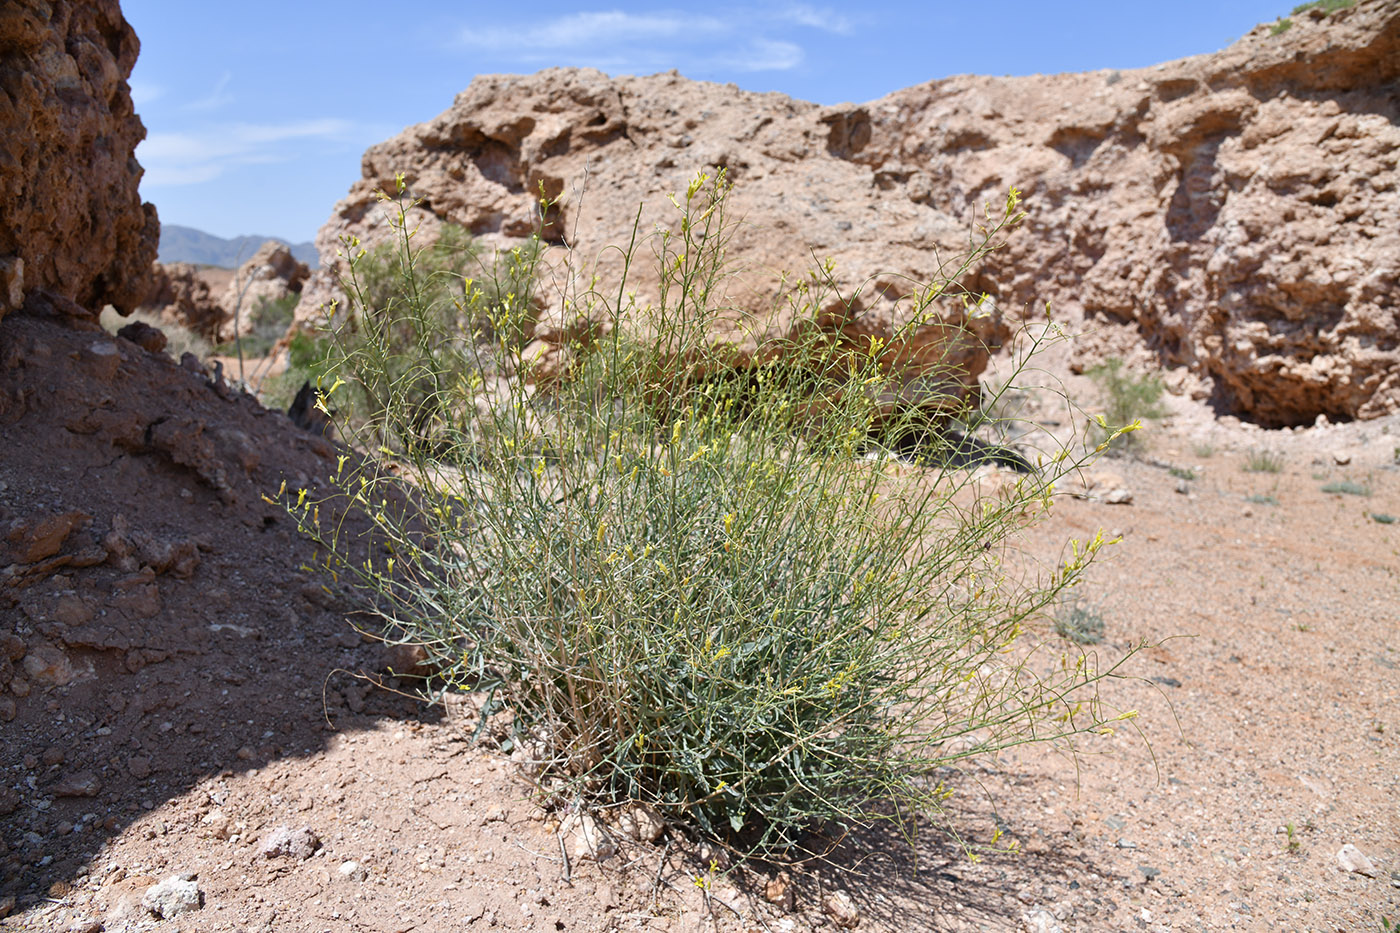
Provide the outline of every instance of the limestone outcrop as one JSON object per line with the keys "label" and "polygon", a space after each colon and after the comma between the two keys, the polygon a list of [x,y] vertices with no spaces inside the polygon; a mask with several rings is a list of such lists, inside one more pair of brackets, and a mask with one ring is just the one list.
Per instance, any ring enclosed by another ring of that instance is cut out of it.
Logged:
{"label": "limestone outcrop", "polygon": [[146,131],[134,111],[127,81],[139,52],[138,38],[122,16],[117,0],[11,0],[0,6],[0,316],[32,299],[80,315],[93,315],[108,303],[127,313],[148,293],[150,269],[156,254],[159,227],[154,206],[140,202],[138,187],[142,171],[133,154]]}
{"label": "limestone outcrop", "polygon": [[[607,273],[617,260],[602,247],[627,241],[641,204],[641,230],[676,221],[666,193],[683,191],[698,169],[724,167],[736,185],[730,212],[743,220],[729,247],[747,270],[731,299],[755,312],[770,307],[782,288],[778,272],[801,274],[817,258],[834,260],[836,282],[851,301],[832,318],[842,330],[879,335],[898,325],[913,283],[935,279],[961,254],[988,201],[996,208],[1013,185],[1025,190],[1030,217],[992,261],[962,277],[965,287],[992,295],[1004,315],[1036,319],[1049,301],[1057,319],[1085,334],[1075,350],[1078,365],[1112,352],[1168,366],[1173,387],[1212,399],[1218,410],[1272,426],[1374,416],[1400,408],[1400,169],[1400,1],[1364,0],[1348,10],[1299,14],[1286,32],[1261,26],[1220,52],[1133,71],[1005,78],[961,76],[903,90],[867,104],[829,107],[687,80],[676,74],[611,79],[594,70],[551,69],[529,77],[479,76],[445,113],[365,152],[362,175],[318,235],[320,255],[334,258],[342,235],[373,245],[389,235],[376,194],[402,172],[420,205],[411,218],[427,241],[442,222],[458,223],[488,243],[509,247],[531,233],[541,192],[556,199],[544,236]],[[305,322],[335,293],[335,263],[310,279],[297,314]],[[550,307],[539,333],[547,340],[570,330]],[[641,263],[631,282],[643,295],[655,275]],[[993,345],[1004,331],[991,320],[986,337]],[[967,324],[950,302],[949,321]]]}

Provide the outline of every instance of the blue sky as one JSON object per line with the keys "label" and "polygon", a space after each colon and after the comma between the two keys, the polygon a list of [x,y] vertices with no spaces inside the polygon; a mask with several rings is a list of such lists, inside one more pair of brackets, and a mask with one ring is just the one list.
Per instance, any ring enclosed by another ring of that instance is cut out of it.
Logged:
{"label": "blue sky", "polygon": [[143,44],[130,84],[149,136],[136,153],[146,170],[141,194],[158,206],[162,220],[226,236],[260,234],[310,240],[358,175],[363,149],[446,109],[477,73],[530,72],[553,65],[589,65],[614,74],[646,74],[677,68],[683,75],[825,103],[870,100],[909,85],[961,73],[1016,75],[1136,67],[1221,49],[1259,23],[1284,15],[1294,0],[1186,0],[1149,4],[1137,0],[904,2],[875,0],[854,4],[787,2],[672,6],[634,2],[570,3],[366,2],[123,0],[123,10]]}

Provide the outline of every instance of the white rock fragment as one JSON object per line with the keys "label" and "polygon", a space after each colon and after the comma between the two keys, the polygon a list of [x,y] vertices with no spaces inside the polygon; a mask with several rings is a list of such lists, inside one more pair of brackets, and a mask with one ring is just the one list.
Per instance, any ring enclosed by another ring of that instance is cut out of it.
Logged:
{"label": "white rock fragment", "polygon": [[200,908],[203,904],[203,895],[195,881],[172,876],[148,888],[142,898],[142,905],[155,916],[164,919],[169,919]]}
{"label": "white rock fragment", "polygon": [[315,832],[308,827],[294,828],[284,825],[276,828],[264,839],[260,847],[260,854],[266,858],[293,858],[299,860],[310,858],[321,846],[321,841]]}
{"label": "white rock fragment", "polygon": [[342,863],[337,870],[340,877],[345,880],[350,881],[364,881],[368,874],[363,865],[356,861],[351,860]]}
{"label": "white rock fragment", "polygon": [[577,811],[568,815],[561,825],[560,832],[565,837],[568,853],[572,859],[593,859],[600,862],[611,858],[616,852],[616,845],[598,821],[589,813]]}
{"label": "white rock fragment", "polygon": [[1353,844],[1349,843],[1342,846],[1336,857],[1340,866],[1344,871],[1357,873],[1370,877],[1377,877],[1377,871],[1372,861],[1358,848]]}
{"label": "white rock fragment", "polygon": [[1037,908],[1021,916],[1021,928],[1024,933],[1062,933],[1062,928],[1057,924],[1054,916],[1047,910],[1043,908]]}

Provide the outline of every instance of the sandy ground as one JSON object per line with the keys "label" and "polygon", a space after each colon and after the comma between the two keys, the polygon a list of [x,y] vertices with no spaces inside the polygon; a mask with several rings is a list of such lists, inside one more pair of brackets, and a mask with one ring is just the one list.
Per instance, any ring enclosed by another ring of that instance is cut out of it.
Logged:
{"label": "sandy ground", "polygon": [[[134,565],[109,546],[106,561],[5,582],[0,631],[9,659],[0,751],[1,929],[115,931],[813,930],[857,921],[859,930],[1196,931],[1237,930],[1369,931],[1400,915],[1400,521],[1400,433],[1400,419],[1266,433],[1173,398],[1174,416],[1150,431],[1146,458],[1105,460],[1087,498],[1065,498],[1019,544],[1031,558],[1053,562],[1067,538],[1104,529],[1123,538],[1085,584],[1080,605],[1104,620],[1103,664],[1146,641],[1125,679],[1106,686],[1108,702],[1141,716],[1071,759],[1036,748],[1006,755],[958,779],[955,825],[967,837],[984,841],[1000,825],[1024,853],[971,863],[944,833],[922,832],[913,845],[883,830],[852,833],[823,861],[789,869],[790,905],[772,885],[778,865],[730,867],[676,827],[652,844],[616,832],[617,852],[598,862],[573,844],[566,813],[542,811],[499,749],[471,743],[469,710],[425,706],[360,680],[404,663],[349,628],[350,602],[294,569],[306,546],[256,494],[284,475],[315,476],[332,454],[200,376],[169,367],[149,399],[145,447],[104,422],[51,438],[64,390],[83,398],[82,372],[46,398],[40,362],[2,366],[0,518],[80,507],[92,516],[91,538],[112,544],[113,515],[125,514]],[[236,458],[238,432],[271,446],[223,477],[230,494],[161,440],[161,404],[207,418],[216,456]],[[10,345],[102,369],[101,337],[6,323]],[[170,543],[212,534],[195,569],[154,569],[139,530]],[[1280,473],[1248,472],[1251,456],[1265,448],[1282,458]],[[167,882],[166,920],[142,904],[154,883]],[[118,341],[121,374],[139,375],[141,351]],[[1108,505],[1107,491],[1129,490],[1131,503]],[[1046,627],[1046,648],[1064,646]]]}

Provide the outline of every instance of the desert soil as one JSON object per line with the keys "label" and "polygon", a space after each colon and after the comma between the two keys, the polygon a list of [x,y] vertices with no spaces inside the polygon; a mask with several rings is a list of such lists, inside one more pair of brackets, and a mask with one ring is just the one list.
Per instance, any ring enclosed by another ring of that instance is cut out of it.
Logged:
{"label": "desert soil", "polygon": [[[1213,416],[1199,403],[1172,397],[1173,415],[1148,431],[1144,457],[1103,460],[1080,497],[1068,495],[1019,542],[1027,555],[1053,564],[1067,539],[1103,529],[1123,539],[1090,574],[1080,604],[1104,619],[1106,640],[1091,648],[1105,665],[1147,642],[1104,699],[1140,717],[1070,758],[1037,748],[1004,755],[958,778],[954,825],[968,839],[986,841],[999,825],[1024,852],[972,863],[946,835],[930,829],[910,842],[879,828],[850,834],[822,861],[789,868],[791,906],[769,884],[777,865],[734,867],[674,826],[653,844],[614,831],[617,852],[600,862],[536,802],[499,746],[472,742],[470,706],[429,707],[393,692],[389,668],[411,663],[351,628],[352,601],[298,567],[310,552],[281,513],[258,498],[286,476],[307,485],[331,470],[338,452],[216,382],[102,335],[11,316],[0,325],[16,359],[0,365],[0,505],[8,522],[80,508],[91,517],[59,554],[96,554],[35,573],[7,571],[0,606],[8,663],[0,768],[4,930],[170,931],[811,930],[857,921],[859,930],[1377,931],[1400,916],[1400,531],[1382,518],[1400,515],[1400,418],[1272,433]],[[148,888],[181,877],[200,906],[165,920],[142,904]],[[1279,473],[1246,471],[1252,455],[1267,448],[1283,461]],[[1323,485],[1346,481],[1369,495],[1326,492]],[[1067,647],[1044,625],[1045,651]],[[1108,504],[1112,489],[1128,489],[1131,502]],[[1196,469],[1190,481],[1168,473],[1166,465]]]}

